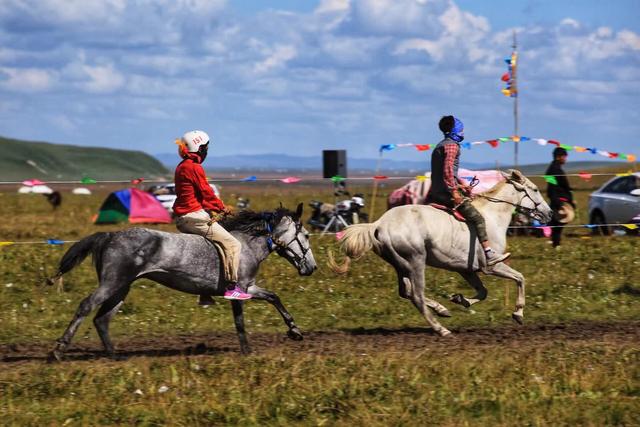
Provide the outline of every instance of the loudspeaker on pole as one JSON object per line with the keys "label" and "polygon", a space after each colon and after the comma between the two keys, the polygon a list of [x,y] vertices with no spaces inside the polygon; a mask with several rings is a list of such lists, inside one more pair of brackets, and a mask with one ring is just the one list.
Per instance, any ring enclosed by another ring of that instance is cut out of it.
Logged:
{"label": "loudspeaker on pole", "polygon": [[335,176],[347,177],[347,163],[346,150],[323,150],[323,178],[331,178]]}

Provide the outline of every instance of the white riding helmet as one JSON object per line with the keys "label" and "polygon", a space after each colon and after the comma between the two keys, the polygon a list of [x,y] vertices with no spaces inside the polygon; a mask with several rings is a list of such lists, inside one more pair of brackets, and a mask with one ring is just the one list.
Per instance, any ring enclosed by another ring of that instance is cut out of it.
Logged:
{"label": "white riding helmet", "polygon": [[195,153],[199,151],[200,146],[207,144],[210,140],[208,134],[203,131],[199,130],[195,130],[187,132],[183,135],[182,140],[186,147],[188,152]]}

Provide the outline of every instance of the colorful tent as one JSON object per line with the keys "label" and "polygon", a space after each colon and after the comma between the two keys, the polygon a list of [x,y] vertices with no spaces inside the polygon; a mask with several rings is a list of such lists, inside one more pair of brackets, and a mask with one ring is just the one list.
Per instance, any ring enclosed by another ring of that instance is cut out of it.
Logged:
{"label": "colorful tent", "polygon": [[104,224],[121,222],[138,223],[170,223],[171,219],[168,213],[154,196],[150,194],[134,188],[130,188],[117,191],[110,194],[105,200],[102,205],[95,221],[96,224]]}

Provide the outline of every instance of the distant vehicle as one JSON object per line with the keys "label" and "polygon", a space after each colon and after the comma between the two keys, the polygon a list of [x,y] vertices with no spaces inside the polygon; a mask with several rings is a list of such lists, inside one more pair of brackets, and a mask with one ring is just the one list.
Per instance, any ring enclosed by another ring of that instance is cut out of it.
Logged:
{"label": "distant vehicle", "polygon": [[[590,195],[589,202],[589,212],[590,224],[627,224],[633,222],[633,218],[640,214],[640,173],[635,173],[627,176],[617,177],[610,180],[599,189]],[[611,234],[611,227],[603,225],[594,229],[594,231],[605,235]]]}
{"label": "distant vehicle", "polygon": [[[175,191],[175,183],[170,183],[168,184],[160,184],[149,187],[147,191],[155,196],[162,205],[164,207],[170,212],[172,212],[173,205],[177,197]],[[210,183],[210,185],[216,195],[216,196],[220,197],[220,193],[218,188],[213,184]]]}

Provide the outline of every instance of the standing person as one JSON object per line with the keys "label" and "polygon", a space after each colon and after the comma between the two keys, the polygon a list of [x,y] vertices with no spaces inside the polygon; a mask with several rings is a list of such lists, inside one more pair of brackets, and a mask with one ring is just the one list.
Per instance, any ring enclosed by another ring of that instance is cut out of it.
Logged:
{"label": "standing person", "polygon": [[438,143],[432,154],[431,161],[431,184],[427,198],[427,203],[434,202],[456,210],[466,219],[470,227],[474,227],[479,240],[484,250],[488,267],[507,260],[511,253],[500,254],[493,250],[489,243],[484,219],[481,214],[471,203],[471,187],[458,178],[458,173],[460,153],[460,143],[464,138],[464,127],[462,122],[453,116],[443,116],[439,123],[439,129],[444,133],[444,139]]}
{"label": "standing person", "polygon": [[554,176],[556,184],[549,182],[547,188],[547,195],[550,200],[550,206],[554,212],[553,219],[549,224],[552,228],[551,237],[552,244],[554,248],[560,245],[563,224],[558,219],[559,211],[563,208],[563,204],[567,203],[574,207],[572,191],[565,173],[562,167],[566,162],[568,155],[567,150],[561,147],[556,147],[553,151],[553,160],[547,169],[544,175]]}
{"label": "standing person", "polygon": [[[215,243],[222,249],[221,258],[221,266],[228,285],[224,295],[224,299],[237,300],[251,299],[251,295],[243,291],[238,285],[238,271],[241,249],[241,243],[220,225],[216,222],[215,214],[229,213],[223,202],[215,194],[207,180],[202,164],[208,154],[209,136],[203,131],[196,130],[188,132],[177,142],[179,146],[179,153],[183,160],[177,167],[175,173],[175,187],[177,197],[173,206],[173,211],[177,216],[176,225],[179,231],[184,233],[201,235]],[[201,295],[199,304],[206,305],[214,303],[210,295]]]}

